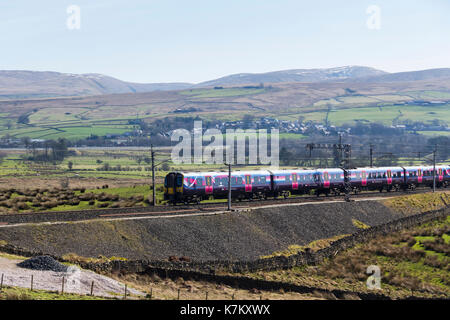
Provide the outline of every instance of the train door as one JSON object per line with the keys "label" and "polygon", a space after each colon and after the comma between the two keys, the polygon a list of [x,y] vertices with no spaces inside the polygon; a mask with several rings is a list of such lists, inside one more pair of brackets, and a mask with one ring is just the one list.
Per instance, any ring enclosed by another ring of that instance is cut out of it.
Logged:
{"label": "train door", "polygon": [[205,187],[205,193],[208,194],[212,194],[213,192],[213,188],[212,177],[210,176],[206,176],[205,179],[206,180]]}
{"label": "train door", "polygon": [[363,186],[367,186],[367,176],[366,171],[363,170],[361,174],[362,187]]}
{"label": "train door", "polygon": [[252,192],[252,188],[251,175],[245,175],[245,192]]}
{"label": "train door", "polygon": [[298,178],[296,173],[293,173],[292,176],[292,189],[294,190],[298,190]]}
{"label": "train door", "polygon": [[324,186],[325,188],[329,188],[330,186],[330,181],[328,172],[324,172],[323,174],[324,182]]}
{"label": "train door", "polygon": [[418,169],[417,174],[418,178],[418,182],[421,183],[422,183],[423,177],[422,169]]}
{"label": "train door", "polygon": [[387,170],[387,184],[390,185],[392,184],[392,174],[391,170]]}
{"label": "train door", "polygon": [[440,168],[438,170],[438,177],[439,177],[438,179],[441,183],[443,180],[443,170],[444,169]]}

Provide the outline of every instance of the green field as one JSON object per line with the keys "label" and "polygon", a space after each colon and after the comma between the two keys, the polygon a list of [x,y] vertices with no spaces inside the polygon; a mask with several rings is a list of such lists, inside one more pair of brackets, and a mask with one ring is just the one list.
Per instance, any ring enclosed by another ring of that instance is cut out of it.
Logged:
{"label": "green field", "polygon": [[[132,132],[138,127],[130,124],[130,120],[140,119],[149,122],[167,117],[192,117],[199,116],[204,120],[241,121],[245,115],[252,115],[257,119],[261,117],[274,117],[280,120],[294,121],[301,117],[306,121],[324,124],[327,114],[329,123],[338,126],[346,124],[379,122],[388,125],[419,121],[429,124],[438,121],[450,125],[450,104],[440,105],[406,105],[401,103],[419,99],[430,100],[449,99],[450,92],[433,90],[409,91],[395,93],[342,95],[341,93],[326,99],[317,99],[308,104],[297,104],[296,100],[284,103],[272,102],[272,96],[283,95],[283,88],[224,88],[222,89],[199,89],[185,90],[174,93],[173,101],[163,99],[159,100],[140,101],[133,105],[121,104],[117,101],[112,100],[104,104],[78,104],[68,107],[63,107],[55,103],[48,107],[35,108],[27,112],[29,124],[18,123],[17,115],[7,112],[0,112],[0,137],[8,135],[13,138],[53,139],[62,138],[75,140],[88,137],[92,135],[102,136]],[[185,105],[194,106],[198,111],[173,114],[175,109]],[[282,138],[295,138],[287,134],[282,134]],[[284,97],[288,101],[292,98],[288,95]]]}
{"label": "green field", "polygon": [[231,97],[249,95],[259,94],[264,92],[269,89],[263,88],[224,88],[220,89],[194,89],[182,91],[179,94],[191,96],[194,98],[212,98]]}
{"label": "green field", "polygon": [[348,109],[341,109],[330,112],[329,116],[329,120],[332,124],[339,125],[360,121],[379,122],[388,125],[392,125],[394,120],[403,121],[405,120],[418,121],[429,123],[436,119],[450,124],[450,104],[439,106],[395,106],[371,107],[364,107]]}

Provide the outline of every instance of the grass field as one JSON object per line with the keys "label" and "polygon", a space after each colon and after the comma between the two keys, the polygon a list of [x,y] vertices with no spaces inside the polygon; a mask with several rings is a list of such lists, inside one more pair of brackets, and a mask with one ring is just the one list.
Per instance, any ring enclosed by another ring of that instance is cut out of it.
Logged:
{"label": "grass field", "polygon": [[274,281],[281,281],[299,285],[311,286],[321,288],[346,290],[356,292],[374,292],[365,285],[368,278],[366,271],[368,266],[375,265],[381,269],[381,289],[375,291],[395,299],[404,298],[411,295],[429,298],[450,298],[450,259],[448,255],[449,251],[450,227],[450,217],[447,218],[423,224],[414,228],[408,229],[385,236],[380,236],[368,242],[346,250],[316,266],[295,267],[291,269],[266,272],[262,271],[245,275],[253,278]]}
{"label": "grass field", "polygon": [[233,97],[238,96],[253,95],[263,93],[269,89],[263,88],[223,88],[221,89],[192,89],[179,92],[181,94],[190,96],[194,98],[212,98]]}
{"label": "grass field", "polygon": [[[179,91],[158,99],[140,99],[133,104],[120,103],[114,99],[103,102],[74,103],[69,106],[59,104],[57,99],[49,100],[48,105],[42,102],[39,108],[32,107],[27,112],[29,124],[18,123],[17,119],[19,115],[13,112],[0,112],[0,137],[7,135],[18,138],[27,137],[38,139],[52,139],[63,138],[75,140],[87,137],[91,135],[103,136],[111,134],[121,134],[135,130],[135,126],[129,124],[129,120],[139,119],[149,122],[166,117],[174,117],[199,116],[205,120],[240,121],[247,113],[257,117],[275,117],[281,120],[295,120],[302,116],[307,121],[323,123],[330,108],[328,120],[333,125],[351,124],[360,121],[365,123],[380,122],[386,125],[391,125],[395,122],[410,121],[421,121],[427,123],[437,120],[450,124],[450,104],[433,106],[425,105],[394,105],[415,100],[430,100],[449,99],[450,92],[434,90],[400,91],[387,91],[376,94],[365,94],[343,95],[340,91],[327,92],[328,98],[311,98],[323,96],[318,90],[301,94],[310,95],[311,103],[302,102],[302,95],[296,97],[297,92],[281,87],[273,88],[234,88],[212,89],[195,89]],[[196,112],[172,113],[179,107],[195,107]],[[284,102],[274,102],[275,97]]]}
{"label": "grass field", "polygon": [[339,125],[346,123],[350,123],[358,121],[363,121],[378,122],[387,125],[392,125],[394,120],[403,121],[405,120],[418,121],[429,123],[436,119],[450,124],[450,104],[439,106],[394,106],[372,107],[364,107],[348,109],[341,109],[333,111],[329,115],[329,120],[332,124]]}

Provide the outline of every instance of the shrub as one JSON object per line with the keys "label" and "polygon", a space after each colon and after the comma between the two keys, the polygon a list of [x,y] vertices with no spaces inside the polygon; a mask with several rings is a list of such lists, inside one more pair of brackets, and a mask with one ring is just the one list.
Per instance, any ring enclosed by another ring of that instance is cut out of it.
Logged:
{"label": "shrub", "polygon": [[15,206],[16,209],[19,210],[25,210],[29,209],[29,207],[27,203],[25,202],[18,202]]}
{"label": "shrub", "polygon": [[109,203],[107,202],[100,202],[102,203],[98,203],[97,206],[97,207],[102,208],[108,207],[109,205]]}

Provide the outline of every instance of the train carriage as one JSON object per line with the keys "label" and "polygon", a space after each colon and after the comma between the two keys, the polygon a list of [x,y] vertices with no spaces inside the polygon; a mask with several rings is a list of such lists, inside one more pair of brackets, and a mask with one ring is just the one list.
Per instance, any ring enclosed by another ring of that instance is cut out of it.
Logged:
{"label": "train carriage", "polygon": [[[165,195],[164,199],[174,203],[180,202],[189,203],[209,199],[211,197],[215,199],[222,199],[228,197],[228,172],[189,172],[185,173],[177,172],[167,174],[165,181]],[[233,171],[231,178],[231,189],[232,197],[238,199],[245,199],[264,198],[271,194],[272,186],[271,175],[269,171],[260,170],[262,171]]]}
{"label": "train carriage", "polygon": [[[405,182],[406,186],[410,189],[414,189],[420,186],[426,186],[433,187],[433,166],[411,166],[409,167],[404,167],[406,176]],[[439,186],[444,183],[444,166],[436,166],[436,186],[440,187]]]}
{"label": "train carriage", "polygon": [[436,166],[436,172],[434,176],[433,171],[434,170],[433,166],[416,166],[414,167],[405,167],[406,177],[406,184],[410,189],[414,189],[419,186],[424,186],[433,187],[433,175],[436,182],[436,187],[440,187],[449,185],[449,177],[448,166]]}
{"label": "train carriage", "polygon": [[[433,186],[433,166],[417,166],[415,167],[395,167],[361,168],[352,169],[347,171],[337,168],[311,170],[295,169],[270,171],[266,170],[244,171],[233,171],[231,177],[231,194],[233,199],[262,199],[271,196],[282,196],[287,197],[293,194],[307,194],[313,191],[318,195],[323,193],[327,195],[331,193],[338,194],[345,191],[346,186],[344,174],[347,173],[349,185],[355,193],[365,190],[387,190],[414,189],[418,186]],[[210,198],[221,199],[228,197],[228,172],[171,172],[165,176],[164,185],[164,199],[172,203],[196,203]],[[436,188],[450,186],[450,166],[446,165],[436,166]]]}
{"label": "train carriage", "polygon": [[345,190],[344,170],[337,168],[331,168],[327,169],[318,169],[317,171],[319,178],[319,182],[315,193],[319,196],[322,192],[326,195],[331,194],[329,193],[339,194]]}
{"label": "train carriage", "polygon": [[351,188],[355,193],[360,192],[364,190],[379,190],[380,192],[384,190],[390,191],[394,190],[398,191],[404,184],[404,169],[401,167],[379,167],[377,168],[358,168],[349,170],[350,184]]}
{"label": "train carriage", "polygon": [[441,167],[443,168],[443,179],[444,181],[443,186],[446,187],[450,186],[450,165],[445,165]]}
{"label": "train carriage", "polygon": [[267,198],[267,196],[272,195],[272,176],[270,171],[264,170],[260,170],[256,171],[236,171],[232,172],[231,179],[231,188],[232,198],[239,199],[258,199]]}
{"label": "train carriage", "polygon": [[274,170],[270,171],[273,177],[273,192],[274,196],[284,196],[285,198],[292,194],[306,194],[310,192],[310,190],[316,189],[319,185],[320,181],[319,173],[315,170],[304,170],[295,169],[291,170]]}

